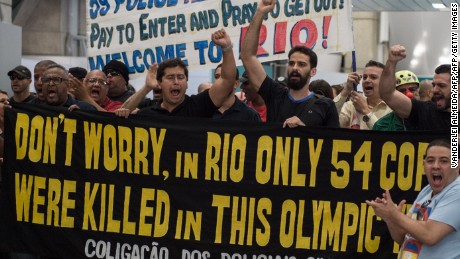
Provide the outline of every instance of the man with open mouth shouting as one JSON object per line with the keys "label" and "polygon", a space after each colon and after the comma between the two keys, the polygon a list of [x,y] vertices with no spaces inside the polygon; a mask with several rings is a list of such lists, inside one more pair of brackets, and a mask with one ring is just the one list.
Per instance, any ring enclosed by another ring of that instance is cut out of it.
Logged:
{"label": "man with open mouth shouting", "polygon": [[[159,64],[152,64],[147,74],[144,89],[161,89],[162,98],[159,102],[152,106],[139,110],[138,114],[146,115],[155,114],[188,117],[206,117],[211,118],[215,111],[222,105],[229,95],[233,95],[233,89],[236,79],[236,66],[231,39],[224,29],[222,29],[212,34],[212,39],[215,44],[221,47],[223,57],[221,77],[213,83],[213,87],[199,94],[190,96],[186,95],[186,91],[188,87],[188,70],[186,64],[178,58],[166,60]],[[144,97],[147,92],[139,91],[130,98],[131,103],[139,103]],[[122,117],[128,117],[131,110],[123,107],[115,112],[116,115]]]}
{"label": "man with open mouth shouting", "polygon": [[367,200],[366,203],[374,209],[376,215],[382,218],[386,223],[392,238],[401,245],[398,258],[440,258],[447,259],[460,258],[460,218],[457,211],[460,207],[460,181],[458,168],[451,168],[451,142],[447,139],[435,139],[428,145],[423,161],[425,173],[429,184],[422,189],[407,214],[402,213],[402,209],[406,201],[402,201],[398,204],[394,203],[388,190],[381,196],[373,200]]}
{"label": "man with open mouth shouting", "polygon": [[76,109],[87,110],[96,110],[95,107],[83,101],[76,100],[68,94],[69,78],[69,74],[67,70],[62,65],[54,64],[47,67],[43,73],[40,79],[42,84],[43,89],[42,89],[45,100],[46,105],[67,107],[70,110]]}
{"label": "man with open mouth shouting", "polygon": [[[362,75],[355,72],[349,73],[346,86],[342,92],[334,100],[337,104],[346,100],[348,96],[350,100],[344,103],[339,113],[339,119],[341,127],[365,130],[371,129],[380,118],[391,112],[391,108],[380,98],[379,91],[379,86],[384,66],[382,63],[371,60],[366,64]],[[354,85],[358,85],[362,79],[363,94],[353,91]]]}
{"label": "man with open mouth shouting", "polygon": [[404,47],[400,45],[395,45],[390,48],[389,56],[380,81],[380,96],[401,118],[406,119],[415,126],[417,130],[446,130],[450,129],[451,97],[451,68],[450,64],[445,64],[438,66],[435,70],[435,74],[432,82],[433,88],[433,96],[432,101],[425,102],[414,99],[409,99],[402,93],[395,90],[396,80],[395,76],[396,64],[406,57],[406,51]]}

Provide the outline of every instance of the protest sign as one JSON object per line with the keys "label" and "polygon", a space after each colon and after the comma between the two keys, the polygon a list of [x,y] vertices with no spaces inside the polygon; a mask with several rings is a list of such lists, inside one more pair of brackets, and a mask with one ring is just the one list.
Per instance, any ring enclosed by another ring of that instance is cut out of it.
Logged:
{"label": "protest sign", "polygon": [[426,183],[422,161],[429,141],[448,134],[435,132],[384,132],[318,128],[283,129],[279,123],[240,123],[161,116],[120,118],[108,113],[59,110],[45,106],[21,104],[5,112],[6,149],[2,191],[0,195],[0,249],[70,258],[147,258],[156,253],[157,258],[367,258],[387,258],[398,250],[384,224],[365,203],[365,199],[373,199],[389,188],[395,201],[403,199],[411,201]]}
{"label": "protest sign", "polygon": [[[153,63],[159,63],[168,58],[180,58],[188,64],[190,70],[215,68],[222,60],[222,52],[211,40],[211,34],[223,27],[230,35],[234,44],[235,57],[239,57],[241,43],[257,7],[258,1],[235,0],[194,0],[131,0],[127,1],[105,0],[90,0],[87,6],[87,32],[88,44],[87,55],[90,69],[100,69],[112,59],[120,60],[127,65],[133,78],[142,74]],[[262,27],[258,55],[262,62],[287,59],[287,54],[294,45],[305,45],[319,54],[326,53],[348,51],[354,49],[353,42],[351,7],[351,0],[279,0],[274,9],[267,17]]]}

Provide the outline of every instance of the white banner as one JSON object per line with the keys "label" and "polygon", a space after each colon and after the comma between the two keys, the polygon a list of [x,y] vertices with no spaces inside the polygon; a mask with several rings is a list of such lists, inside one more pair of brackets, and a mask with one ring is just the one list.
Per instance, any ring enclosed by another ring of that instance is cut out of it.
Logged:
{"label": "white banner", "polygon": [[[237,59],[242,39],[256,10],[258,1],[237,0],[89,0],[87,6],[88,63],[91,70],[100,69],[113,58],[123,62],[129,67],[130,77],[135,78],[146,71],[150,64],[170,58],[180,58],[188,64],[190,70],[214,68],[222,60],[222,53],[210,40],[212,32],[224,27],[233,39],[235,56]],[[318,53],[328,53],[354,50],[352,26],[351,0],[279,0],[275,8],[268,16],[262,27],[258,55],[262,62],[276,60],[287,59],[287,54],[294,45],[304,45],[311,48]],[[237,64],[241,63],[238,59]]]}

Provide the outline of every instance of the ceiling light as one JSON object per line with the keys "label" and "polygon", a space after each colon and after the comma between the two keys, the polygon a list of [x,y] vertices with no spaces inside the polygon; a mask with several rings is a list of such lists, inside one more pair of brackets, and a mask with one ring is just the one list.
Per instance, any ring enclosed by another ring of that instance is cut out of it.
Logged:
{"label": "ceiling light", "polygon": [[440,3],[432,3],[433,8],[440,9],[445,9],[447,8],[444,4]]}

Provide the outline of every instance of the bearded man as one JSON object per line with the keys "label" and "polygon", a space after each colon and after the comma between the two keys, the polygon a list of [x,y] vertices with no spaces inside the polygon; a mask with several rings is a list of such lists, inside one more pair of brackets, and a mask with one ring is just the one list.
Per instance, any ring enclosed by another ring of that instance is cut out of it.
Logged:
{"label": "bearded man", "polygon": [[382,74],[380,82],[380,96],[398,116],[408,121],[415,126],[417,130],[449,130],[451,126],[451,64],[444,64],[440,65],[436,68],[432,83],[433,87],[433,96],[431,101],[426,102],[408,98],[402,93],[395,90],[396,80],[394,75],[397,63],[406,57],[406,50],[404,46],[399,45],[395,45],[390,48],[389,56]]}
{"label": "bearded man", "polygon": [[268,13],[274,8],[277,0],[261,0],[253,17],[245,37],[241,45],[241,58],[251,84],[264,100],[267,108],[267,121],[283,122],[283,127],[312,126],[339,127],[338,113],[334,103],[331,99],[316,95],[309,91],[309,85],[310,79],[317,73],[317,56],[315,52],[304,46],[296,46],[290,50],[289,55],[287,89],[268,76],[257,56],[259,38],[259,34],[264,17]]}

